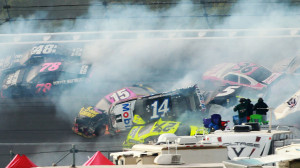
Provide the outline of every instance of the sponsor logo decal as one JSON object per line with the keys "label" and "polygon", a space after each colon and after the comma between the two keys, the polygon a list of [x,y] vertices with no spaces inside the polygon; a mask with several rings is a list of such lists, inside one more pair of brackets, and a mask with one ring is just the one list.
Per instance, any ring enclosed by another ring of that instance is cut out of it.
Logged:
{"label": "sponsor logo decal", "polygon": [[76,78],[74,79],[70,79],[58,81],[54,81],[53,84],[54,85],[68,84],[73,83],[78,83],[84,81],[84,78]]}
{"label": "sponsor logo decal", "polygon": [[131,127],[130,120],[131,122],[130,113],[130,107],[129,109],[130,104],[128,103],[124,103],[126,104],[122,104],[123,116],[125,127]]}
{"label": "sponsor logo decal", "polygon": [[84,108],[86,107],[82,107],[79,113],[80,115],[85,116],[87,117],[92,118],[99,114],[100,113],[98,113],[92,109],[94,108],[90,106],[91,107]]}
{"label": "sponsor logo decal", "polygon": [[239,157],[245,148],[245,147],[240,148],[240,149],[237,153],[237,151],[235,147],[232,147],[233,150],[237,157]]}
{"label": "sponsor logo decal", "polygon": [[221,145],[226,146],[246,146],[259,148],[260,146],[260,144],[251,143],[241,142],[236,142],[232,143],[224,143]]}

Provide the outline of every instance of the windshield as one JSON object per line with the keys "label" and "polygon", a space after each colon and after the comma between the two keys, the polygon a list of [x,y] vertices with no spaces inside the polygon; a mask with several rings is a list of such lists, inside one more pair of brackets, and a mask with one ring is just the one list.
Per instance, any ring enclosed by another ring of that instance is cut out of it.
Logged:
{"label": "windshield", "polygon": [[20,58],[20,65],[25,65],[25,64],[31,57],[30,51],[29,53],[28,51],[25,55]]}
{"label": "windshield", "polygon": [[110,103],[104,98],[103,98],[96,104],[95,108],[103,110],[106,112],[108,112],[110,105]]}
{"label": "windshield", "polygon": [[259,82],[262,82],[263,81],[272,75],[272,72],[267,69],[263,67],[259,67],[259,68],[254,71],[254,72],[249,75],[249,76]]}
{"label": "windshield", "polygon": [[142,88],[136,87],[130,87],[128,88],[138,96],[150,95],[149,91],[146,90]]}
{"label": "windshield", "polygon": [[26,78],[26,82],[28,82],[28,83],[33,81],[33,79],[37,77],[39,73],[40,67],[41,66],[37,66],[33,68],[28,72],[28,74]]}
{"label": "windshield", "polygon": [[150,133],[152,128],[153,128],[153,127],[155,123],[151,123],[147,125],[140,129],[139,134],[138,132],[138,136],[142,136]]}

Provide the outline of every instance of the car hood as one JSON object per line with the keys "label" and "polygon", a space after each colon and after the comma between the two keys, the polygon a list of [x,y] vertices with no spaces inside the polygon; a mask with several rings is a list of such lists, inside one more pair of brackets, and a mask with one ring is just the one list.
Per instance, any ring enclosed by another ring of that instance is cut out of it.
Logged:
{"label": "car hood", "polygon": [[213,67],[213,68],[208,71],[207,71],[203,74],[203,78],[205,79],[210,78],[221,78],[227,71],[228,73],[228,70],[232,69],[232,66],[233,68],[235,64],[231,63],[222,63],[224,64],[219,64]]}

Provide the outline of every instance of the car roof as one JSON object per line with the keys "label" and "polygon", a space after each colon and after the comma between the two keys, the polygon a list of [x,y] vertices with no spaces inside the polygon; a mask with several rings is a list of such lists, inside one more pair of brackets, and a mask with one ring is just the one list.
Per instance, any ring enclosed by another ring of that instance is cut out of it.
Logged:
{"label": "car roof", "polygon": [[240,62],[238,63],[224,63],[215,65],[213,68],[205,73],[204,76],[209,76],[218,78],[222,78],[226,75],[230,73],[231,74],[241,75],[245,76],[249,76],[249,75],[240,71],[242,69],[236,70],[234,68],[241,65],[246,63],[251,65],[249,66],[255,66],[259,68],[263,66],[254,63],[248,62]]}

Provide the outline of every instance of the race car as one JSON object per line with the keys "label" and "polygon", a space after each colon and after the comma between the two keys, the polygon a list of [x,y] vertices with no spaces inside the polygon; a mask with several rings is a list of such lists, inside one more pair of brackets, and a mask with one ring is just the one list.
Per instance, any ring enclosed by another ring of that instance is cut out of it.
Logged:
{"label": "race car", "polygon": [[20,63],[23,64],[34,64],[42,62],[59,61],[80,61],[81,57],[83,53],[83,48],[81,47],[73,47],[64,45],[62,44],[48,43],[46,44],[38,44],[36,45],[28,52],[26,56],[21,59]]}
{"label": "race car", "polygon": [[31,66],[36,65],[41,63],[63,61],[76,62],[80,62],[83,51],[83,47],[75,47],[67,46],[63,44],[48,43],[46,44],[38,44],[33,46],[30,50],[23,54],[18,54],[6,57],[5,59],[1,60],[1,69],[6,70],[12,70],[22,67],[30,65]]}
{"label": "race car", "polygon": [[[139,97],[134,98],[116,102],[112,104],[107,113],[107,116],[102,117],[109,117],[106,119],[108,122],[108,131],[113,135],[120,131],[130,130],[132,126],[137,125],[146,125],[150,123],[154,122],[161,118],[167,120],[176,121],[182,114],[187,113],[191,114],[194,113],[204,113],[206,109],[204,99],[197,86],[197,85],[191,87],[179,89],[173,91],[162,93],[155,94],[147,96]],[[84,122],[80,121],[83,115],[79,114],[75,119],[74,124],[73,131],[78,134],[76,130],[82,130],[75,127],[89,127],[89,124]],[[83,134],[96,135],[96,133],[90,133],[82,132]],[[105,111],[100,109],[101,113],[106,113]],[[87,118],[92,118],[89,116],[83,116]],[[94,128],[90,130],[97,130]]]}
{"label": "race car", "polygon": [[192,125],[188,125],[181,122],[173,121],[164,121],[160,118],[159,120],[153,123],[151,123],[147,125],[136,126],[132,127],[126,139],[123,144],[123,148],[131,148],[133,145],[138,144],[145,144],[151,142],[149,141],[156,142],[159,136],[163,134],[174,134],[178,136],[190,136],[208,134],[208,130],[204,127],[201,127]]}
{"label": "race car", "polygon": [[142,97],[125,101],[121,101],[112,105],[109,110],[108,115],[109,115],[110,123],[109,128],[113,131],[119,131],[126,130],[130,129],[133,125],[144,125],[149,123],[154,122],[161,118],[168,120],[176,121],[182,114],[187,113],[198,113],[205,112],[206,108],[203,97],[198,88],[196,84],[194,86],[186,88],[177,89],[173,91],[147,96]]}
{"label": "race car", "polygon": [[43,63],[33,66],[28,66],[24,67],[14,70],[12,70],[2,76],[1,85],[1,94],[2,98],[9,98],[20,97],[45,95],[49,94],[54,94],[53,89],[61,89],[74,84],[84,81],[88,76],[89,70],[92,65],[78,63],[60,62],[49,62]]}
{"label": "race car", "polygon": [[74,124],[72,128],[73,132],[77,134],[86,138],[91,138],[96,136],[103,135],[105,134],[106,128],[109,123],[107,122],[109,122],[107,114],[100,110],[94,107],[90,106],[88,107],[82,107],[79,113],[75,119]]}
{"label": "race car", "polygon": [[[79,113],[75,119],[74,124],[72,128],[73,132],[84,137],[88,138],[100,135],[102,135],[102,134],[98,132],[101,131],[102,122],[107,121],[109,120],[107,115],[110,107],[112,104],[117,102],[122,101],[133,99],[158,93],[151,87],[147,85],[141,84],[136,84],[134,85],[129,87],[125,87],[116,91],[113,92],[105,96],[94,106],[96,107],[92,106],[82,107]],[[104,118],[104,120],[100,120],[101,122],[99,123],[99,119],[101,119]],[[108,126],[108,123],[104,122],[107,123],[104,125]],[[91,113],[93,114],[88,114]]]}
{"label": "race car", "polygon": [[109,108],[110,108],[111,104],[121,101],[123,101],[133,99],[139,97],[146,96],[154,94],[157,94],[157,92],[151,87],[147,85],[143,84],[136,84],[134,85],[129,87],[125,87],[116,91],[113,92],[107,95],[98,102],[95,106],[95,108],[100,109],[103,111],[108,112]]}
{"label": "race car", "polygon": [[213,91],[207,91],[203,93],[204,95],[204,97],[208,105],[212,104],[216,104],[220,105],[224,107],[228,107],[236,105],[240,96],[243,96],[242,87],[243,86],[222,86]]}
{"label": "race car", "polygon": [[236,85],[243,86],[251,88],[258,90],[262,90],[266,88],[267,88],[267,86],[271,84],[282,75],[279,73],[272,72],[266,68],[262,66],[253,63],[243,62],[237,64],[233,63],[225,63],[214,66],[211,70],[208,71],[203,74],[203,79],[208,81],[212,81],[214,83],[219,83],[219,85]]}

